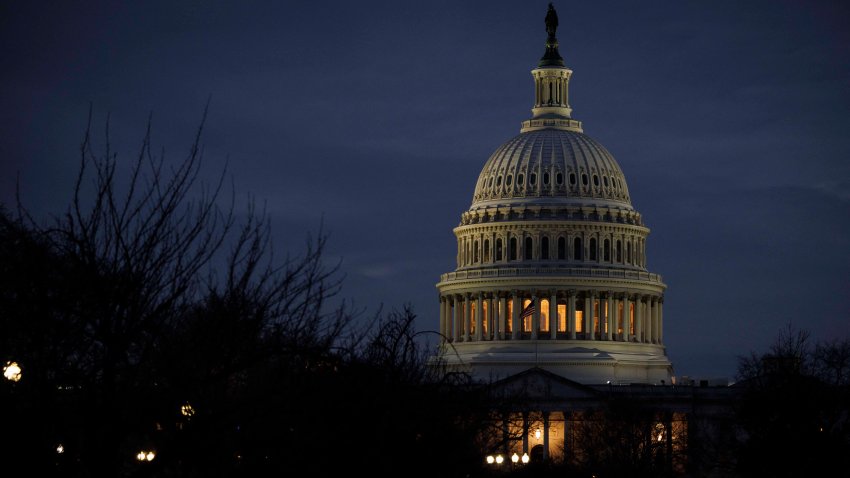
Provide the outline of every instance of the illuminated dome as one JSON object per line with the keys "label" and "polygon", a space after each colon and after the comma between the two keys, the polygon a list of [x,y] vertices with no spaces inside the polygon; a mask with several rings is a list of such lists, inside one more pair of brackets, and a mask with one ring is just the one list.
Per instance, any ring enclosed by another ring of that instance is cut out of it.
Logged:
{"label": "illuminated dome", "polygon": [[506,142],[493,153],[480,174],[473,198],[472,209],[507,203],[546,204],[593,204],[632,209],[625,178],[618,164],[607,150],[592,138],[580,132],[567,129],[546,128],[522,133]]}
{"label": "illuminated dome", "polygon": [[646,240],[650,232],[633,206],[623,171],[606,148],[584,133],[569,104],[569,83],[572,73],[559,53],[556,36],[557,18],[551,5],[547,18],[546,52],[532,72],[535,84],[532,117],[522,123],[520,134],[497,148],[484,165],[476,183],[471,204],[453,231],[457,241],[456,270],[442,275],[437,285],[440,295],[440,333],[443,337],[441,363],[482,380],[501,378],[539,367],[580,383],[662,383],[671,379],[672,367],[663,344],[663,299],[666,286],[659,275],[647,270]]}

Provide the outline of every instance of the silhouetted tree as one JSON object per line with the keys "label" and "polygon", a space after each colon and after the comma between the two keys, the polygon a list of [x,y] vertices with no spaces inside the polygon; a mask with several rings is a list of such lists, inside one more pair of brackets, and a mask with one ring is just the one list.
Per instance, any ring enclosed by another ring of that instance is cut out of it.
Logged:
{"label": "silhouetted tree", "polygon": [[808,331],[796,329],[790,325],[781,331],[768,353],[760,355],[754,353],[739,360],[738,386],[745,388],[737,412],[740,430],[739,469],[747,476],[795,477],[802,476],[814,476],[850,466],[850,428],[847,423],[850,412],[850,395],[846,381],[847,353],[847,340],[816,344],[813,349]]}

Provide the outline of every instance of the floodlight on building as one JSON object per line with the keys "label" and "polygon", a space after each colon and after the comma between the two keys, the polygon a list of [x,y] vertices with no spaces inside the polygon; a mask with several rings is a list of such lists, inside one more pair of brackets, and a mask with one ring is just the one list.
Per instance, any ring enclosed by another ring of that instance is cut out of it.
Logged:
{"label": "floodlight on building", "polygon": [[21,378],[22,370],[18,363],[11,361],[7,361],[5,366],[3,368],[3,374],[6,379],[14,382],[18,382]]}
{"label": "floodlight on building", "polygon": [[525,452],[522,456],[521,460],[523,464],[525,464],[529,463],[530,459],[529,455],[526,453]]}

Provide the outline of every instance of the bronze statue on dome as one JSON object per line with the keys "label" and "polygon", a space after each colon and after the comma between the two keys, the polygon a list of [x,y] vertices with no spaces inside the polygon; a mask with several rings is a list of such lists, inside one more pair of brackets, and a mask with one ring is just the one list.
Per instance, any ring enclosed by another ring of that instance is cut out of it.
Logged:
{"label": "bronze statue on dome", "polygon": [[557,14],[554,8],[552,3],[549,3],[548,10],[545,19],[546,28],[547,32],[550,37],[554,37],[558,26],[558,19]]}

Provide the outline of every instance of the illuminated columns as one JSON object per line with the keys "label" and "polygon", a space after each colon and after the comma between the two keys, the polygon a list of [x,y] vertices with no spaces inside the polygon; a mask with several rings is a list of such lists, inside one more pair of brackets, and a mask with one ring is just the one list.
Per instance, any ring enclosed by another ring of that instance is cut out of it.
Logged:
{"label": "illuminated columns", "polygon": [[504,340],[505,338],[506,325],[507,303],[507,299],[504,295],[499,298],[499,311],[498,324],[499,322],[498,337],[499,339]]}
{"label": "illuminated columns", "polygon": [[439,309],[440,314],[439,331],[444,341],[447,336],[446,331],[446,301],[447,303],[446,297],[440,296],[440,311]]}
{"label": "illuminated columns", "polygon": [[595,332],[594,325],[595,319],[594,314],[596,295],[595,291],[587,291],[585,298],[585,309],[584,313],[585,319],[585,336],[586,340],[595,340]]}
{"label": "illuminated columns", "polygon": [[607,294],[607,308],[606,312],[607,332],[607,340],[609,341],[613,340],[613,335],[616,325],[614,305],[613,292],[609,291]]}
{"label": "illuminated columns", "polygon": [[477,296],[476,303],[476,308],[474,320],[476,325],[475,330],[475,341],[481,341],[483,336],[483,312],[482,308],[483,300],[482,294],[480,291]]}
{"label": "illuminated columns", "polygon": [[487,340],[496,340],[498,337],[498,329],[499,331],[497,316],[497,311],[495,306],[496,301],[492,293],[488,295],[488,308],[487,306],[488,311],[487,316],[488,324],[488,329]]}
{"label": "illuminated columns", "polygon": [[624,331],[622,340],[630,342],[632,338],[632,320],[631,303],[632,303],[630,295],[626,293],[623,296],[623,317]]}
{"label": "illuminated columns", "polygon": [[663,343],[663,297],[659,299],[658,316],[659,327],[658,328],[658,334],[659,344]]}
{"label": "illuminated columns", "polygon": [[462,326],[460,318],[462,314],[460,309],[460,305],[457,296],[450,296],[453,321],[453,335],[452,333],[453,342],[457,342],[462,335]]}
{"label": "illuminated columns", "polygon": [[531,340],[538,340],[538,332],[540,324],[541,305],[537,296],[533,294],[531,299],[534,308],[532,313],[531,336]]}
{"label": "illuminated columns", "polygon": [[470,339],[471,317],[471,305],[470,294],[464,295],[463,310],[463,341],[467,343]]}
{"label": "illuminated columns", "polygon": [[557,299],[556,290],[550,291],[549,310],[549,321],[550,335],[551,339],[556,339],[557,337],[558,322],[557,305]]}
{"label": "illuminated columns", "polygon": [[653,308],[654,297],[648,295],[647,300],[647,312],[645,320],[646,325],[645,336],[645,342],[649,343],[653,343],[653,323],[654,313]]}
{"label": "illuminated columns", "polygon": [[575,315],[576,317],[576,293],[572,290],[568,290],[568,306],[567,329],[569,332],[569,338],[574,341],[576,338]]}
{"label": "illuminated columns", "polygon": [[519,319],[519,311],[521,304],[516,289],[512,293],[512,312],[511,316],[512,330],[512,340],[519,340],[521,336],[521,325]]}
{"label": "illuminated columns", "polygon": [[643,330],[642,326],[643,310],[643,305],[642,298],[639,294],[635,298],[635,334],[637,342],[643,342]]}

